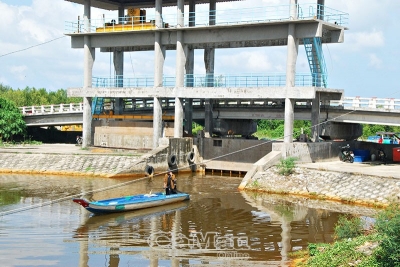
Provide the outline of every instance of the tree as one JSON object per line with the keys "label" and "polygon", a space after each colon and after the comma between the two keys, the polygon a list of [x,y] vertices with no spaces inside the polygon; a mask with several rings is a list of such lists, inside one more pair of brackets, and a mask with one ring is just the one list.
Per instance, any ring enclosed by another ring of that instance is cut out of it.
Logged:
{"label": "tree", "polygon": [[25,135],[26,129],[26,125],[22,114],[18,108],[13,102],[3,98],[0,98],[0,140],[3,140],[7,141],[12,140],[14,136],[19,135]]}

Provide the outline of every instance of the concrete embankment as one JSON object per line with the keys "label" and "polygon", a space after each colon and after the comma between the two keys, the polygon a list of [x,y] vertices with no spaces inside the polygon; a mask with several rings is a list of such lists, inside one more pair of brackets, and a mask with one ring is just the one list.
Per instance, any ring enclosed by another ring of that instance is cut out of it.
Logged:
{"label": "concrete embankment", "polygon": [[27,147],[17,147],[3,148],[0,154],[0,173],[28,174],[33,173],[37,174],[66,175],[109,177],[120,177],[126,175],[132,175],[135,171],[143,175],[146,162],[140,161],[141,154],[134,153],[128,154],[128,152],[122,153],[111,153],[110,151],[100,150],[95,151],[83,150],[79,151],[80,148],[76,147],[57,145],[53,145],[51,150],[46,150],[46,146],[37,147],[33,146]]}
{"label": "concrete embankment", "polygon": [[[366,165],[345,163],[338,161],[313,164],[299,164],[294,170],[293,174],[286,176],[279,174],[279,169],[274,166],[253,176],[247,183],[245,190],[254,190],[280,194],[299,195],[314,198],[339,201],[352,204],[382,207],[387,205],[390,201],[400,202],[400,166],[396,165],[392,166],[385,165],[379,166],[370,166]],[[373,170],[374,167],[378,168],[379,172]]]}

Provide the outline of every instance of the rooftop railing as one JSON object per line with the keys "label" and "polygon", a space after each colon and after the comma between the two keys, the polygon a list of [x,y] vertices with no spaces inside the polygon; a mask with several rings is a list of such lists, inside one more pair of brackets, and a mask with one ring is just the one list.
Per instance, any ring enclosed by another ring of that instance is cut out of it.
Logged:
{"label": "rooftop railing", "polygon": [[[181,27],[197,27],[215,25],[228,25],[265,22],[280,21],[290,20],[290,5],[280,5],[278,6],[270,6],[249,8],[231,9],[225,9],[210,11],[185,12],[183,15],[184,19],[184,25],[178,25]],[[155,13],[154,9],[146,9],[146,17],[131,17],[127,16],[121,17],[105,17],[98,19],[91,19],[86,22],[82,19],[65,22],[65,33],[69,34],[74,33],[103,32],[130,31],[146,30],[155,29]],[[297,7],[298,20],[313,19],[318,19],[342,26],[348,26],[349,14],[321,5],[313,3],[307,4],[298,4]],[[162,14],[162,28],[173,28],[178,27],[177,14]]]}
{"label": "rooftop railing", "polygon": [[[228,74],[220,75],[216,74],[212,75],[192,75],[194,74],[185,75],[185,83],[186,87],[268,87],[273,86],[277,87],[286,85],[286,75],[278,73],[276,74],[256,74],[236,75]],[[154,76],[141,76],[129,78],[120,76],[118,77],[93,77],[92,82],[92,87],[154,87]],[[295,86],[316,86],[322,82],[322,75],[317,79],[308,73],[306,74],[296,74],[295,79]],[[175,76],[163,76],[163,87],[175,87]]]}

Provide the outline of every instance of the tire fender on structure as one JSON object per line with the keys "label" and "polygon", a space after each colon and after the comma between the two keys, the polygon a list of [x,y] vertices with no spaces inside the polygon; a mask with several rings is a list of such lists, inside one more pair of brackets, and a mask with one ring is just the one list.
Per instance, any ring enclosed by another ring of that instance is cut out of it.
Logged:
{"label": "tire fender on structure", "polygon": [[149,176],[153,176],[154,174],[154,168],[150,165],[146,165],[145,168],[145,174]]}
{"label": "tire fender on structure", "polygon": [[168,158],[168,166],[171,167],[176,166],[177,162],[177,158],[176,155],[172,154],[173,155],[169,155]]}
{"label": "tire fender on structure", "polygon": [[195,154],[192,150],[191,152],[188,152],[186,158],[189,164],[190,164],[194,163],[195,159]]}

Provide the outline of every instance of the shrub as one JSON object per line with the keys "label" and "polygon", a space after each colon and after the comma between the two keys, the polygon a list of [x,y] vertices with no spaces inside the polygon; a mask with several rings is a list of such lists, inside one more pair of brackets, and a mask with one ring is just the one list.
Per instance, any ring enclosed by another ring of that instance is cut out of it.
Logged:
{"label": "shrub", "polygon": [[295,161],[298,159],[294,157],[289,157],[285,159],[281,159],[279,164],[277,165],[279,174],[287,176],[288,175],[292,174],[294,171],[295,165]]}
{"label": "shrub", "polygon": [[340,240],[342,239],[353,238],[361,235],[363,230],[362,226],[362,222],[360,218],[358,217],[348,218],[345,216],[340,216],[338,221],[335,226],[334,230],[335,234],[335,238]]}
{"label": "shrub", "polygon": [[380,247],[377,251],[376,256],[377,261],[384,267],[400,266],[400,209],[397,203],[395,205],[394,203],[390,205],[385,210],[379,213],[375,226],[378,234],[382,235],[382,239]]}

